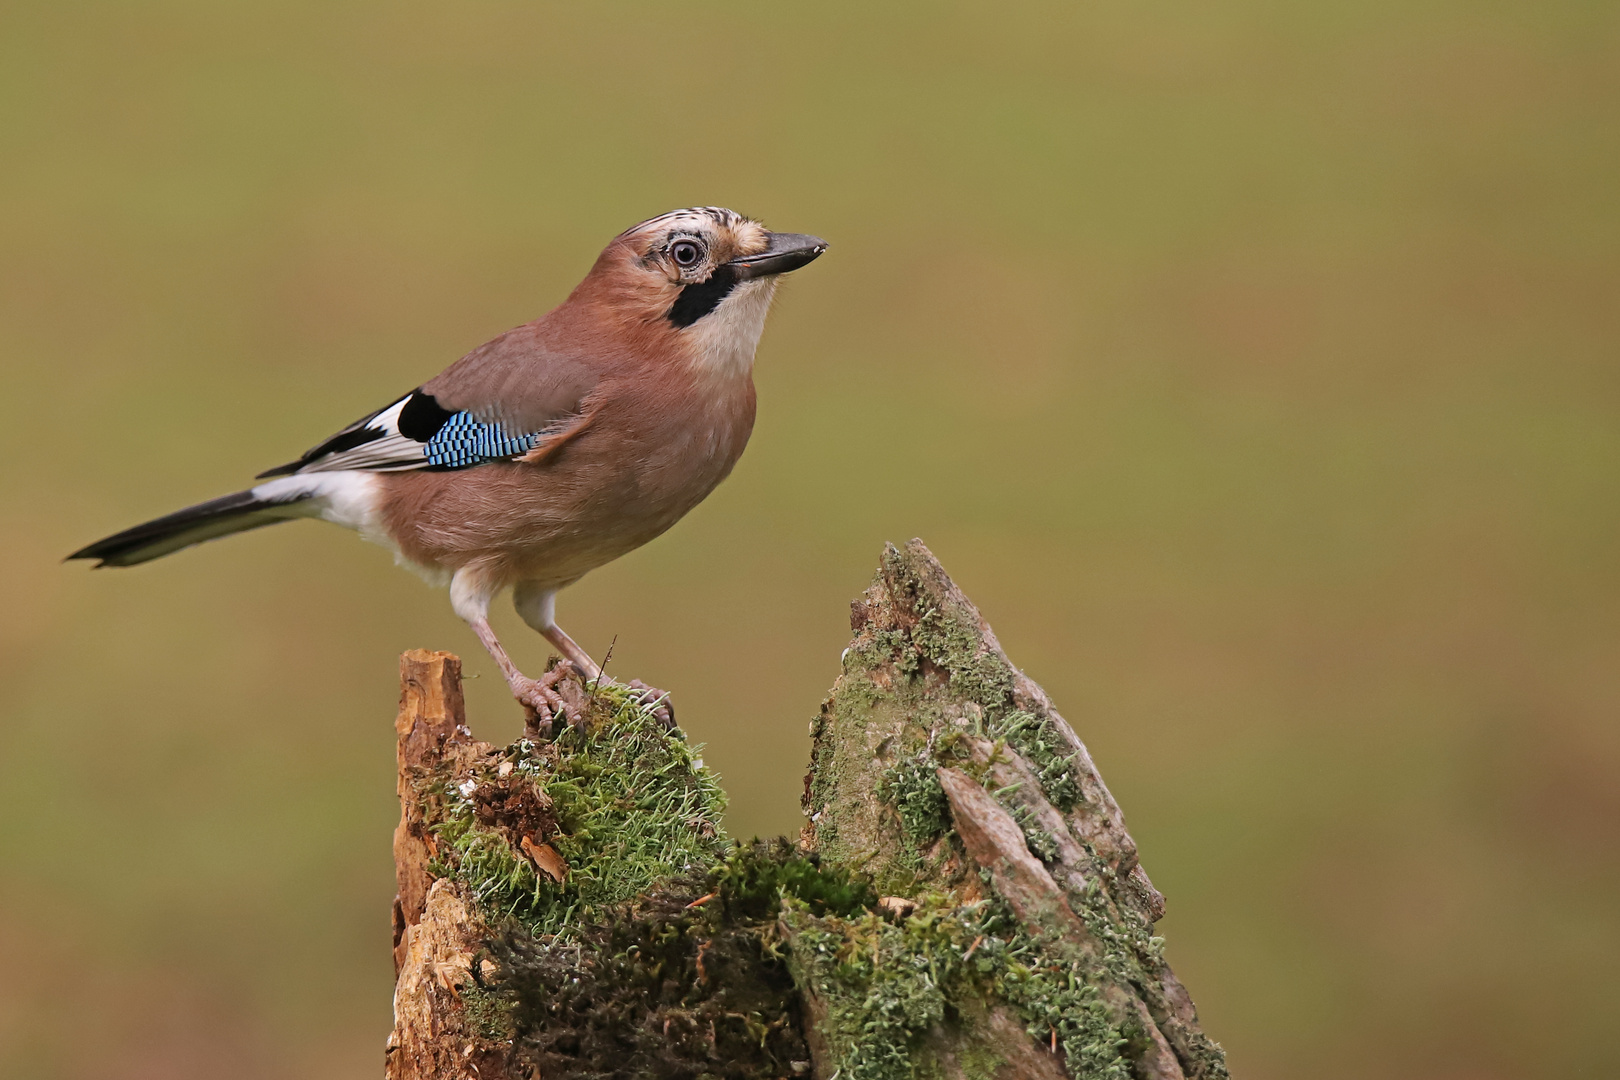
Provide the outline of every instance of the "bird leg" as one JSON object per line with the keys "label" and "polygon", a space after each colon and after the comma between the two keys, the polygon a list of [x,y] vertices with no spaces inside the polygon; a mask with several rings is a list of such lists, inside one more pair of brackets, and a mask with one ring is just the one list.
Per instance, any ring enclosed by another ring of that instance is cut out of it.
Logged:
{"label": "bird leg", "polygon": [[[513,589],[514,606],[526,623],[539,632],[589,681],[595,682],[603,678],[602,668],[555,622],[555,590],[530,582],[520,582]],[[649,686],[638,679],[625,685],[637,692],[637,700],[644,706],[657,702],[652,714],[668,728],[674,728],[674,711],[667,692]]]}
{"label": "bird leg", "polygon": [[[532,727],[538,729],[549,728],[553,720],[560,717],[573,724],[583,724],[583,715],[557,692],[556,684],[567,676],[573,666],[573,657],[569,657],[538,679],[530,679],[516,667],[494,633],[487,616],[491,594],[466,568],[455,573],[451,583],[452,606],[468,624],[500,669],[514,697],[532,716]],[[575,645],[574,650],[589,663],[589,658]],[[592,663],[591,669],[600,670]]]}
{"label": "bird leg", "polygon": [[[554,623],[540,632],[565,658],[565,663],[569,663],[594,685],[604,677],[602,670],[567,633]],[[636,699],[644,706],[657,702],[651,712],[668,730],[675,726],[673,706],[670,702],[668,692],[652,687],[638,679],[624,685],[637,692]]]}
{"label": "bird leg", "polygon": [[565,659],[537,679],[529,678],[516,668],[485,618],[470,623],[474,632],[500,668],[515,699],[532,713],[536,723],[529,725],[538,729],[549,727],[552,721],[560,717],[573,724],[580,724],[584,718],[555,689],[557,683],[566,677],[573,669],[572,661]]}
{"label": "bird leg", "polygon": [[581,673],[586,680],[594,682],[602,677],[602,670],[578,644],[558,626],[554,622],[540,631],[548,642],[557,648],[562,657]]}

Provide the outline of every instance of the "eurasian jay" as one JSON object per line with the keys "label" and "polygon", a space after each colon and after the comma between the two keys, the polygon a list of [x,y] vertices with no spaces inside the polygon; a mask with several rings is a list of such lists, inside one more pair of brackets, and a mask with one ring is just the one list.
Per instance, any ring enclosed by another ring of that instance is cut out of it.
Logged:
{"label": "eurasian jay", "polygon": [[[702,207],[679,210],[640,223],[612,240],[567,299],[544,317],[509,331],[469,353],[425,384],[336,433],[295,461],[261,473],[257,486],[190,507],[105,538],[68,556],[108,566],[137,565],[200,542],[296,518],[323,518],[392,548],[398,562],[449,588],[452,606],[496,661],[516,699],[546,721],[567,711],[554,686],[569,664],[587,679],[601,678],[601,667],[554,621],[555,594],[587,573],[663,534],[729,474],[748,441],[755,415],[754,354],[780,276],[817,258],[828,245],[815,236],[772,232],[730,209]],[[536,680],[515,666],[488,623],[489,604],[508,587],[519,615],[561,653],[565,662]]]}

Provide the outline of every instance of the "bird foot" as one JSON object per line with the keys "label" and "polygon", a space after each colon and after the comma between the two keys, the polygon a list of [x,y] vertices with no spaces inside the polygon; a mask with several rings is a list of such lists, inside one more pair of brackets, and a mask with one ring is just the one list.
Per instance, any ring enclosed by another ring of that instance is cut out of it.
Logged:
{"label": "bird foot", "polygon": [[668,731],[675,727],[675,713],[668,692],[651,686],[638,679],[624,684],[637,693],[639,702],[644,706],[657,702],[656,706],[652,709],[652,713]]}
{"label": "bird foot", "polygon": [[584,714],[581,708],[565,699],[556,689],[557,685],[574,672],[573,664],[563,659],[537,680],[519,675],[509,681],[513,695],[526,711],[526,727],[544,738],[549,738],[558,718],[576,726],[584,725]]}

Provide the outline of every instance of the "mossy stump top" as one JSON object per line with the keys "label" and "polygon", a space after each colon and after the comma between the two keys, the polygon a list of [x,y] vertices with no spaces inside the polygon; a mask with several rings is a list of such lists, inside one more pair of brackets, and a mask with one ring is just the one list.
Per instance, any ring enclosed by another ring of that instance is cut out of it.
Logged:
{"label": "mossy stump top", "polygon": [[815,720],[804,829],[797,841],[731,843],[718,826],[724,803],[716,780],[678,731],[667,731],[621,687],[573,684],[567,692],[586,705],[586,722],[551,741],[525,739],[503,749],[474,741],[466,729],[454,656],[412,652],[403,657],[399,731],[401,820],[396,836],[396,1026],[388,1047],[389,1077],[809,1077],[825,1080],[928,1078],[1215,1078],[1227,1075],[1222,1051],[1202,1033],[1190,999],[1167,965],[1153,923],[1164,911],[1116,805],[1081,742],[1039,688],[1008,661],[987,624],[920,541],[886,549],[875,582],[855,604],[843,672]]}

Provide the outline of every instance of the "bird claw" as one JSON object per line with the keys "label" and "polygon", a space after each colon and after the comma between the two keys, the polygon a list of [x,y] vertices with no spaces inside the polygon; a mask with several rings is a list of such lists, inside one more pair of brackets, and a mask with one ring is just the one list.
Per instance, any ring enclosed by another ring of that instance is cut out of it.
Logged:
{"label": "bird claw", "polygon": [[651,686],[638,679],[624,684],[638,694],[638,702],[644,706],[656,702],[656,706],[652,708],[652,715],[662,723],[667,731],[675,727],[675,713],[668,692]]}
{"label": "bird claw", "polygon": [[[558,718],[582,731],[584,727],[584,710],[580,704],[559,692],[558,686],[578,670],[567,660],[561,660],[538,680],[519,675],[509,682],[514,697],[526,710],[526,729],[542,740],[551,740]],[[667,692],[651,686],[640,680],[633,680],[623,685],[631,690],[637,703],[650,709],[651,714],[668,730],[675,728],[675,713]]]}
{"label": "bird claw", "polygon": [[583,712],[564,698],[556,689],[557,684],[574,672],[573,664],[563,659],[538,680],[519,675],[510,684],[513,695],[526,710],[526,726],[544,738],[550,738],[556,719],[561,718],[568,724],[581,727],[584,722]]}

